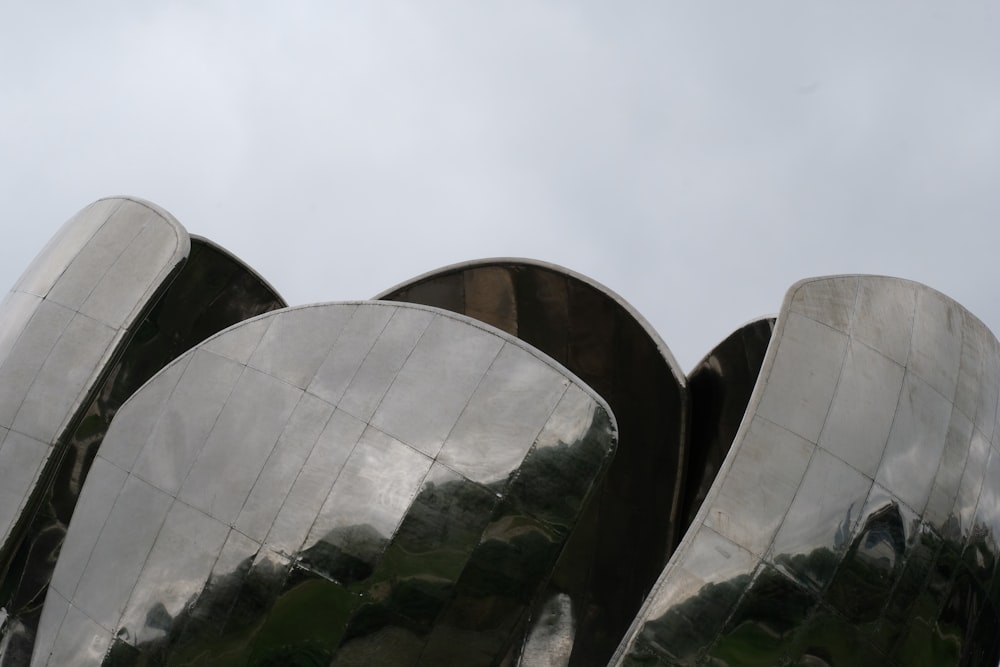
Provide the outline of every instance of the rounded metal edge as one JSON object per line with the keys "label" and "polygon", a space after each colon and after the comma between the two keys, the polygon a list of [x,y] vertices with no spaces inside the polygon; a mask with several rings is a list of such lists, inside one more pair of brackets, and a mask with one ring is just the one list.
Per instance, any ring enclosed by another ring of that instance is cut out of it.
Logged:
{"label": "rounded metal edge", "polygon": [[236,323],[207,338],[194,347],[180,355],[162,368],[134,392],[122,405],[119,411],[123,410],[143,389],[172,367],[194,353],[198,349],[242,326],[257,322],[289,312],[331,306],[354,306],[361,305],[398,308],[399,307],[425,311],[450,318],[496,336],[530,354],[555,370],[578,386],[602,408],[609,415],[613,434],[616,441],[619,435],[617,419],[606,400],[575,374],[548,355],[520,339],[481,321],[444,309],[420,304],[372,299],[309,303],[273,310]]}
{"label": "rounded metal edge", "polygon": [[290,306],[285,299],[275,287],[255,269],[235,254],[223,246],[212,240],[200,235],[195,234],[191,234],[190,238],[199,242],[222,254],[240,266],[244,271],[252,276],[262,285],[266,288],[286,307]]}
{"label": "rounded metal edge", "polygon": [[567,276],[587,285],[606,296],[636,321],[653,342],[657,350],[666,361],[680,387],[686,386],[686,377],[675,357],[659,334],[650,324],[630,303],[617,293],[599,282],[587,276],[557,264],[529,258],[507,257],[494,257],[460,262],[429,271],[382,291],[373,297],[374,300],[384,300],[388,295],[413,286],[423,281],[464,270],[498,266],[520,265],[544,269]]}

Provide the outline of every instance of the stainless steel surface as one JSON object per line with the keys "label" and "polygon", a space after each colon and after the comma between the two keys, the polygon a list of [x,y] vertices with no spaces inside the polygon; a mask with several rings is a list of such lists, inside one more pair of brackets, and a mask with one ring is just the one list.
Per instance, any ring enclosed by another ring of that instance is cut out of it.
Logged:
{"label": "stainless steel surface", "polygon": [[[459,316],[417,306],[373,302],[312,306],[274,311],[223,332],[173,361],[121,407],[102,444],[80,498],[46,599],[32,664],[130,664],[137,661],[226,664],[289,664],[297,660],[358,664],[492,664],[508,653],[614,449],[616,427],[604,401],[558,364],[518,340]],[[368,361],[390,364],[391,374],[364,370]],[[424,418],[434,426],[412,429],[406,421]],[[349,413],[351,406],[362,406],[370,418]],[[358,397],[361,388],[377,396]]]}
{"label": "stainless steel surface", "polygon": [[146,202],[116,197],[93,204],[67,223],[17,284],[0,313],[3,358],[0,362],[0,405],[6,442],[0,447],[0,519],[4,531],[0,551],[0,604],[4,621],[0,626],[0,663],[17,665],[27,662],[47,586],[78,495],[104,433],[120,404],[164,364],[207,336],[235,322],[285,304],[272,288],[235,258],[207,240],[189,236],[169,214]]}
{"label": "stainless steel surface", "polygon": [[[170,216],[148,204],[132,200],[116,199],[96,202],[69,221],[29,268],[0,308],[0,324],[3,328],[0,364],[0,426],[10,431],[6,438],[26,436],[36,442],[30,464],[0,470],[0,488],[12,486],[16,478],[26,491],[13,506],[19,510],[0,525],[0,554],[9,553],[15,527],[12,517],[19,517],[40,481],[41,472],[55,451],[58,439],[65,432],[96,385],[107,364],[149,298],[185,258],[189,247],[187,235]],[[116,282],[122,285],[111,295]]]}
{"label": "stainless steel surface", "polygon": [[766,317],[747,323],[720,343],[693,368],[688,377],[689,402],[692,407],[688,439],[682,515],[685,519],[685,527],[691,523],[702,504],[726,456],[743,419],[769,345],[774,325],[774,318]]}
{"label": "stainless steel surface", "polygon": [[848,276],[802,281],[789,290],[739,432],[687,535],[672,557],[617,653],[615,664],[638,665],[996,665],[1000,656],[997,620],[997,537],[1000,533],[1000,461],[995,430],[1000,345],[982,323],[947,297],[915,283],[889,278]]}
{"label": "stainless steel surface", "polygon": [[483,260],[440,269],[381,295],[423,306],[361,301],[290,309],[261,277],[210,241],[189,236],[167,213],[136,199],[98,201],[62,228],[0,307],[0,664],[230,664],[771,665],[996,665],[1000,658],[998,552],[1000,529],[1000,343],[974,316],[940,293],[913,282],[860,275],[810,279],[791,287],[778,317],[750,322],[717,346],[684,378],[657,334],[620,297],[582,275],[532,260]]}
{"label": "stainless steel surface", "polygon": [[[558,652],[571,656],[568,665],[605,665],[687,525],[682,490],[688,436],[685,432],[688,409],[685,377],[657,333],[619,296],[590,279],[558,266],[525,259],[492,259],[459,264],[428,273],[382,293],[377,298],[436,306],[475,318],[515,335],[558,360],[607,400],[620,425],[621,437],[615,460],[587,508],[552,577],[545,596],[525,630],[524,655],[538,655],[540,636],[558,637]],[[412,414],[405,419],[420,424]]]}
{"label": "stainless steel surface", "polygon": [[[112,362],[141,319],[141,313],[189,254],[188,235],[170,215],[150,204],[136,200],[119,198],[102,200],[82,210],[64,226],[23,275],[0,308],[0,427],[4,436],[0,446],[0,488],[4,499],[0,517],[0,572],[5,576],[1,590],[4,621],[0,646],[5,654],[19,656],[30,647],[30,619],[22,619],[21,606],[33,604],[13,588],[19,580],[34,589],[34,576],[23,577],[24,561],[43,563],[52,540],[48,537],[31,550],[18,555],[67,447],[68,440]],[[38,612],[37,601],[26,617]]]}

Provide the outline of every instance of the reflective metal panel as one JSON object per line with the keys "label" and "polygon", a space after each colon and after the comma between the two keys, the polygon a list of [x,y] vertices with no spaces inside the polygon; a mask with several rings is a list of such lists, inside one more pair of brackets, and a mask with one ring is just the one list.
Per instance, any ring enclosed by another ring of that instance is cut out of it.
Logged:
{"label": "reflective metal panel", "polygon": [[[237,321],[285,305],[273,288],[226,251],[199,237],[190,239],[176,221],[151,205],[124,198],[98,201],[69,223],[17,284],[33,293],[12,292],[0,322],[8,335],[6,368],[30,385],[13,381],[3,386],[7,397],[24,394],[23,401],[0,400],[0,405],[9,405],[15,439],[0,448],[0,460],[23,453],[22,433],[36,433],[33,460],[21,458],[6,470],[20,482],[2,485],[5,500],[0,521],[6,521],[5,509],[20,520],[19,528],[7,542],[0,581],[0,604],[7,619],[0,629],[0,664],[24,664],[30,651],[45,594],[70,516],[106,429],[121,403],[165,364],[202,339]],[[37,328],[50,314],[67,320],[64,327],[44,327],[60,337],[47,339]],[[29,327],[17,338],[10,331],[31,314],[25,304],[37,304]],[[93,318],[125,323],[126,327],[114,330]],[[167,240],[174,237],[183,244],[169,254]],[[72,386],[85,387],[77,395],[63,391]],[[76,314],[60,303],[82,308]],[[59,434],[61,418],[70,426]],[[60,243],[76,243],[75,250]],[[151,429],[154,424],[133,425]],[[108,262],[102,273],[100,261]]]}
{"label": "reflective metal panel", "polygon": [[[526,655],[544,652],[539,639],[545,633],[575,665],[605,665],[686,526],[681,495],[687,437],[684,431],[688,411],[684,375],[655,331],[620,297],[589,278],[554,265],[523,259],[488,259],[441,268],[386,291],[375,298],[437,306],[473,317],[516,336],[559,361],[608,401],[621,427],[621,440],[605,481],[593,496],[552,577],[545,596],[525,629]],[[540,410],[551,399],[531,396],[512,386],[510,390],[523,395],[526,407],[536,401]],[[463,445],[462,456],[470,462],[476,461],[475,450]],[[522,427],[530,430],[533,421],[526,410]],[[451,438],[464,438],[460,429]]]}
{"label": "reflective metal panel", "polygon": [[685,528],[694,519],[727,454],[746,412],[746,408],[759,374],[774,326],[774,318],[766,317],[747,323],[720,343],[693,368],[688,377],[688,387],[691,415],[687,453],[682,516],[686,519]]}
{"label": "reflective metal panel", "polygon": [[84,209],[68,221],[21,278],[0,308],[0,389],[0,425],[5,435],[0,445],[0,457],[18,465],[0,467],[0,486],[8,496],[17,488],[19,498],[8,497],[0,517],[0,571],[7,571],[25,525],[40,502],[41,488],[61,456],[67,430],[73,426],[123,341],[129,337],[144,308],[189,254],[188,235],[168,213],[142,201],[119,198],[103,200]]}
{"label": "reflective metal panel", "polygon": [[[0,305],[0,665],[43,664],[568,664],[843,665],[995,665],[1000,657],[998,551],[1000,524],[1000,345],[982,323],[948,298],[919,284],[886,278],[843,276],[803,281],[790,290],[778,319],[749,323],[713,350],[685,380],[657,334],[617,295],[581,275],[531,260],[486,260],[448,267],[387,291],[381,298],[441,307],[494,326],[525,341],[432,308],[371,302],[307,307],[254,317],[285,305],[267,283],[219,247],[186,233],[168,214],[145,202],[119,197],[95,203],[66,224]],[[624,439],[610,464],[617,429],[601,394],[618,414]]]}
{"label": "reflective metal panel", "polygon": [[614,664],[713,665],[995,665],[1000,657],[997,630],[998,583],[996,570],[1000,513],[996,490],[1000,464],[995,428],[1000,346],[983,324],[948,298],[919,284],[888,278],[848,276],[802,281],[789,290],[739,432],[690,529],[666,568],[618,651]]}
{"label": "reflective metal panel", "polygon": [[[122,405],[101,446],[75,512],[47,595],[32,664],[307,664],[494,664],[510,651],[586,502],[606,468],[615,444],[616,426],[603,400],[556,363],[517,340],[462,317],[417,306],[357,302],[278,310],[227,330],[178,358]],[[418,403],[434,429],[407,429],[397,413],[419,420]],[[386,374],[364,369],[369,360],[395,369],[387,381],[371,382]],[[365,419],[346,408],[375,405]],[[346,363],[347,354],[363,356],[362,362]],[[363,388],[377,393],[375,398],[357,396]]]}

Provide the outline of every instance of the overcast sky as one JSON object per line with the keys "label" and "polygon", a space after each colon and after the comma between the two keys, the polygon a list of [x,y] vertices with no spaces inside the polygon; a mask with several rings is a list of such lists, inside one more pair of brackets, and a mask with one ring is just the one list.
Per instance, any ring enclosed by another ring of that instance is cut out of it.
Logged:
{"label": "overcast sky", "polygon": [[880,273],[918,280],[953,296],[1000,333],[1000,2],[812,2],[583,2],[499,1],[125,2],[0,3],[0,213],[5,236],[0,248],[0,286],[10,286],[54,231],[80,208],[103,196],[129,193],[169,209],[188,230],[225,246],[263,274],[292,304],[364,298],[425,271],[470,258],[520,256],[552,261],[593,277],[630,301],[656,328],[686,370],[728,333],[751,318],[777,311],[788,285],[803,277],[846,272]]}

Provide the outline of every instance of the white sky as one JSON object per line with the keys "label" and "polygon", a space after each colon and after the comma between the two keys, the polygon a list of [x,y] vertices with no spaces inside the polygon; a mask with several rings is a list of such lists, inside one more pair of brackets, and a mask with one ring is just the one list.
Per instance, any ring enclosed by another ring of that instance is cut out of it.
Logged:
{"label": "white sky", "polygon": [[955,297],[999,333],[1000,223],[1000,2],[878,1],[695,2],[389,1],[331,2],[0,2],[0,268],[0,289],[10,286],[54,231],[84,205],[106,195],[131,194],[157,202],[189,229],[230,249],[265,276],[292,303],[365,298],[412,276],[461,260],[518,255],[551,261],[588,275],[623,295],[656,327],[686,370],[740,323],[778,309],[787,286],[802,277],[851,271],[913,278]]}

